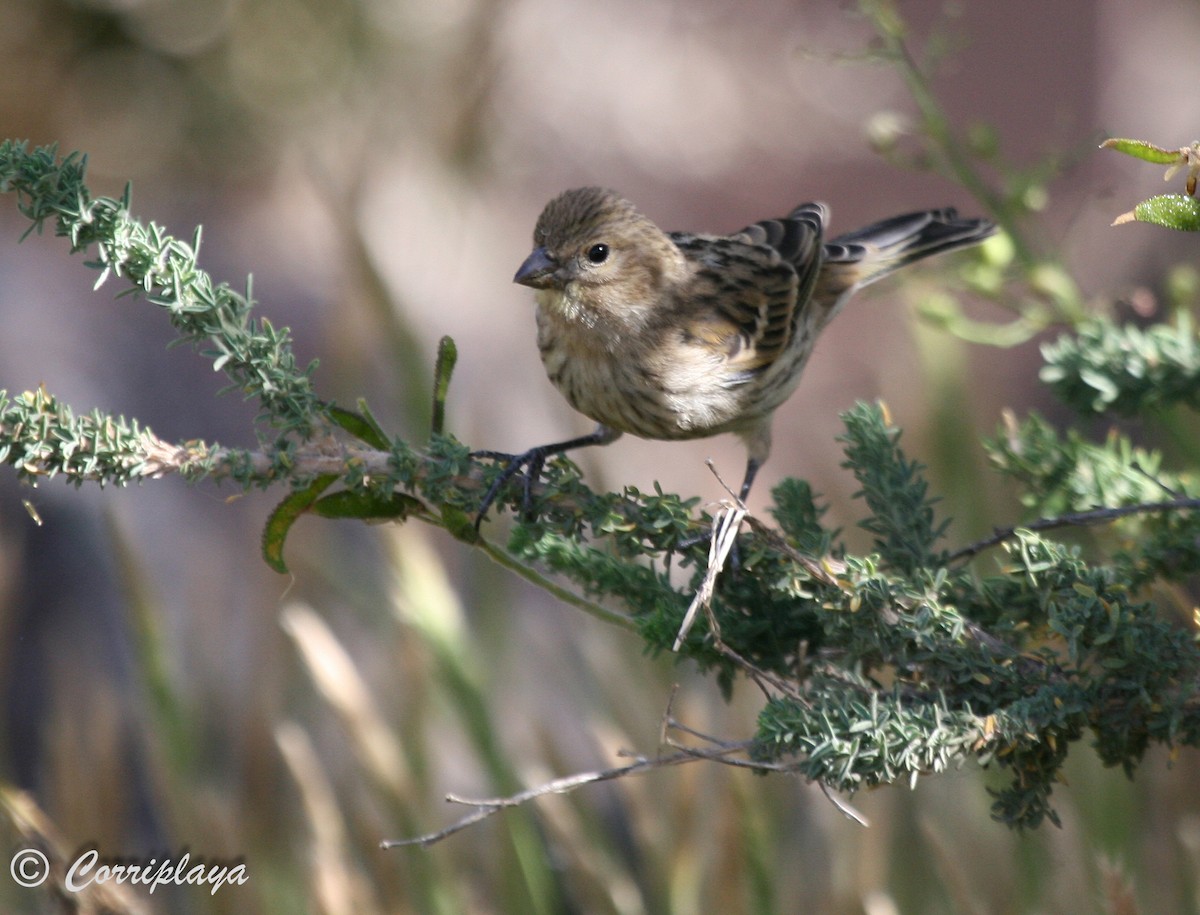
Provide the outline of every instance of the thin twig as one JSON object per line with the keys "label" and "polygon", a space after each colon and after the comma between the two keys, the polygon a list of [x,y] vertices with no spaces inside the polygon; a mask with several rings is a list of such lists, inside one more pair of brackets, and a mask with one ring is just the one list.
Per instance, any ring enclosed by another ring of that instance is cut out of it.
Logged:
{"label": "thin twig", "polygon": [[[382,849],[410,846],[429,847],[501,811],[527,803],[552,794],[566,794],[584,786],[697,761],[717,762],[728,766],[784,773],[795,773],[798,764],[772,762],[743,758],[739,754],[749,753],[755,741],[724,741],[682,724],[668,714],[674,698],[673,692],[664,721],[664,731],[677,730],[708,743],[710,747],[690,747],[664,737],[665,743],[676,751],[669,755],[653,757],[635,756],[633,762],[627,765],[579,773],[553,780],[508,796],[493,798],[469,798],[453,794],[446,795],[446,802],[474,807],[478,809],[442,829],[407,839],[385,840],[379,844]],[[826,798],[844,815],[863,826],[868,825],[866,819],[822,784],[821,789]]]}
{"label": "thin twig", "polygon": [[836,796],[827,785],[822,782],[818,782],[819,787],[828,801],[846,817],[864,828],[869,827],[869,822],[866,817],[849,804]]}
{"label": "thin twig", "polygon": [[1092,510],[1039,519],[1011,527],[996,529],[991,536],[968,545],[950,554],[947,561],[955,562],[972,557],[983,551],[1015,537],[1022,530],[1038,532],[1062,527],[1083,526],[1107,523],[1121,518],[1139,514],[1148,514],[1200,509],[1200,498],[1184,498],[1160,502],[1140,503],[1123,506],[1097,508]]}
{"label": "thin twig", "polygon": [[700,760],[717,758],[741,748],[726,749],[719,748],[709,751],[699,750],[685,751],[681,750],[670,755],[651,758],[637,756],[632,764],[607,769],[580,773],[554,780],[506,797],[487,799],[470,799],[451,794],[446,797],[447,802],[477,807],[477,810],[443,829],[409,839],[387,840],[380,843],[382,849],[416,845],[428,847],[505,809],[523,804],[551,794],[566,794],[584,786]]}
{"label": "thin twig", "polygon": [[1164,482],[1147,471],[1138,461],[1134,460],[1130,466],[1132,470],[1140,475],[1147,480],[1155,485],[1173,499],[1185,498],[1178,491],[1169,486]]}

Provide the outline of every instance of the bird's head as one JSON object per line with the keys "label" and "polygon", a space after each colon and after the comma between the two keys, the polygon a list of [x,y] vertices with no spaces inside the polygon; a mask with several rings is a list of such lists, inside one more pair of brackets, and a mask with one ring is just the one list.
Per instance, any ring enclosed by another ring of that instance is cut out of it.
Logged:
{"label": "bird's head", "polygon": [[685,260],[670,238],[626,200],[610,190],[592,187],[568,190],[551,200],[541,213],[534,231],[534,249],[515,274],[514,282],[558,295],[539,296],[540,301],[561,302],[566,309],[580,308],[613,316],[626,316],[651,307],[661,299],[667,286],[682,279],[686,271]]}

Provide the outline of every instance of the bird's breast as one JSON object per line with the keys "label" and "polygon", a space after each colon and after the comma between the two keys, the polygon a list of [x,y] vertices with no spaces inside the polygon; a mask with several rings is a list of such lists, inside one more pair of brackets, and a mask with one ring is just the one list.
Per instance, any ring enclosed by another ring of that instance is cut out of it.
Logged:
{"label": "bird's breast", "polygon": [[565,316],[561,310],[538,308],[538,345],[548,378],[575,409],[594,420],[616,430],[651,439],[690,439],[738,429],[747,421],[744,383],[722,383],[721,361],[708,352],[680,352],[679,343],[648,332],[624,335],[601,324],[586,326]]}

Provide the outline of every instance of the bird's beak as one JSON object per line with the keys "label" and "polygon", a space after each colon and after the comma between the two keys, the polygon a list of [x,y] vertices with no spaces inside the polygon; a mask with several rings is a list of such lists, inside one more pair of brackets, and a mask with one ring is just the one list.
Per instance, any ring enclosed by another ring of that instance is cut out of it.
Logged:
{"label": "bird's beak", "polygon": [[555,284],[554,274],[558,266],[544,246],[537,246],[522,264],[514,276],[514,282],[537,289],[546,288]]}

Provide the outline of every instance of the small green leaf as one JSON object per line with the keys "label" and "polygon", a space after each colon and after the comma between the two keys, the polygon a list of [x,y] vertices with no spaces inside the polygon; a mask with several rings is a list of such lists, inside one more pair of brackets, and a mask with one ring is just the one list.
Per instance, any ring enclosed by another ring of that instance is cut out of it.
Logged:
{"label": "small green leaf", "polygon": [[318,499],[311,507],[312,512],[321,517],[334,519],[385,520],[403,520],[415,512],[424,511],[424,505],[418,499],[403,493],[396,492],[385,495],[343,490]]}
{"label": "small green leaf", "polygon": [[1087,367],[1080,367],[1079,372],[1079,379],[1088,386],[1098,392],[1098,396],[1096,400],[1097,405],[1107,404],[1117,399],[1120,393],[1119,389],[1112,379],[1102,373]]}
{"label": "small green leaf", "polygon": [[435,367],[432,420],[432,434],[439,435],[443,432],[445,417],[445,405],[450,381],[457,359],[457,347],[452,338],[447,334],[439,342],[438,351]]}
{"label": "small green leaf", "polygon": [[263,531],[262,540],[262,548],[264,559],[272,569],[285,575],[289,571],[282,554],[285,541],[290,528],[297,518],[312,506],[324,490],[328,488],[338,477],[333,474],[326,474],[318,477],[307,487],[295,491],[278,504],[269,517]]}
{"label": "small green leaf", "polygon": [[359,402],[361,413],[334,405],[328,405],[329,416],[339,426],[352,435],[372,447],[382,450],[387,450],[391,447],[386,435],[370,413],[365,407],[365,403]]}
{"label": "small green leaf", "polygon": [[1180,159],[1181,149],[1167,149],[1144,141],[1122,138],[1110,138],[1099,146],[1103,149],[1111,149],[1150,162],[1158,164],[1171,164]]}
{"label": "small green leaf", "polygon": [[442,521],[446,530],[457,539],[468,544],[474,544],[479,542],[480,536],[473,519],[468,513],[459,508],[448,505],[443,505],[441,511]]}
{"label": "small green leaf", "polygon": [[1149,223],[1172,229],[1183,231],[1200,231],[1200,200],[1192,196],[1177,194],[1169,194],[1153,197],[1138,204],[1133,211],[1118,216],[1112,225],[1119,225],[1134,221]]}

